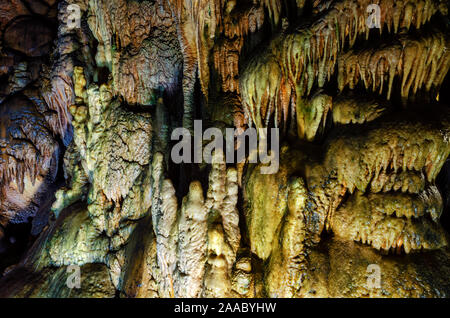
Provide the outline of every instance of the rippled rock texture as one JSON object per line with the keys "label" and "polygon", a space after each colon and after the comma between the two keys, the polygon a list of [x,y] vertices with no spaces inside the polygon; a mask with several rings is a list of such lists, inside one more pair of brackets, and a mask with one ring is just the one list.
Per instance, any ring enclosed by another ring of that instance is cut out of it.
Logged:
{"label": "rippled rock texture", "polygon": [[[450,100],[449,96],[450,22],[447,0],[170,0],[3,0],[0,4],[0,297],[450,297],[449,205],[450,201]],[[228,153],[238,152],[243,140],[235,139],[228,148],[212,152],[212,162],[176,163],[171,152],[176,142],[170,137],[177,128],[185,128],[184,134],[195,131],[194,120],[202,120],[202,128],[224,133],[234,127],[239,135],[253,128],[279,128],[278,170],[264,174],[267,163],[255,161],[255,153],[248,148],[241,162],[229,162]]]}

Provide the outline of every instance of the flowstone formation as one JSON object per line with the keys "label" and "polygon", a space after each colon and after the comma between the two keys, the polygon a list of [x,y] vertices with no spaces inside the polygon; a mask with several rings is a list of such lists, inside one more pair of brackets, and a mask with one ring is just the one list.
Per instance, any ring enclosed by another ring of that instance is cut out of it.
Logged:
{"label": "flowstone formation", "polygon": [[[0,6],[0,297],[399,297],[450,297],[449,205],[450,201],[450,99],[448,93],[450,61],[450,20],[447,0],[76,0],[4,0]],[[223,136],[225,146],[211,150],[211,162],[195,160],[199,145],[210,151],[207,137],[194,135],[198,121],[217,140]],[[180,163],[172,150],[180,148],[173,136],[183,136],[183,158],[191,158]],[[269,170],[264,152],[276,159],[276,170]],[[257,137],[259,149],[245,142]]]}

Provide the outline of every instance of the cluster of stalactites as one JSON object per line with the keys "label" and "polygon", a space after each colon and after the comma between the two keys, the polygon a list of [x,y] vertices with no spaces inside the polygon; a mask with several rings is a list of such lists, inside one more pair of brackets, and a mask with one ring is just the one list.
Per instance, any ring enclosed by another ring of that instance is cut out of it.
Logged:
{"label": "cluster of stalactites", "polygon": [[198,73],[202,91],[206,97],[208,97],[209,79],[210,75],[209,68],[209,54],[214,42],[214,40],[222,23],[222,14],[225,4],[225,0],[219,0],[215,1],[205,0],[196,1],[190,0],[168,0],[170,7],[178,25],[178,29],[180,42],[183,52],[185,67],[192,69],[198,67]]}
{"label": "cluster of stalactites", "polygon": [[41,75],[41,83],[40,92],[43,98],[50,109],[57,113],[49,117],[47,120],[53,132],[60,136],[65,146],[69,144],[72,139],[72,117],[68,109],[75,102],[75,96],[71,77],[73,70],[75,52],[79,49],[87,56],[87,47],[86,38],[81,38],[76,31],[70,28],[71,11],[68,9],[69,1],[62,1],[59,6],[58,17],[59,23],[57,37],[57,42],[61,44],[56,46],[52,54],[53,65],[50,68],[45,66]]}
{"label": "cluster of stalactites", "polygon": [[[273,40],[270,46],[261,54],[257,54],[248,63],[241,74],[240,81],[240,89],[247,120],[250,124],[259,127],[267,126],[272,119],[277,126],[286,123],[290,111],[291,116],[295,116],[295,106],[299,98],[310,94],[314,84],[322,88],[334,72],[338,54],[348,44],[351,48],[359,35],[365,33],[368,37],[370,29],[366,20],[367,16],[366,9],[373,2],[368,0],[321,3],[317,8],[323,13],[319,20],[309,27],[299,29],[291,34],[283,34]],[[410,27],[409,21],[413,21],[415,26],[419,27],[428,21],[439,9],[440,4],[436,1],[421,1],[419,5],[413,6],[411,1],[378,1],[381,11],[381,29],[386,25],[389,30],[393,28],[396,33],[400,27]]]}
{"label": "cluster of stalactites", "polygon": [[[388,117],[383,121],[369,122],[389,110],[387,103],[371,102],[353,98],[347,99],[342,96],[333,104],[334,122],[365,124],[341,127],[339,135],[334,135],[326,146],[324,163],[327,170],[335,172],[337,183],[341,185],[340,200],[331,208],[327,218],[327,227],[337,236],[371,245],[377,249],[400,252],[424,249],[438,249],[447,245],[446,235],[438,223],[443,210],[443,200],[434,183],[450,152],[448,137],[448,114],[444,108],[430,115],[422,114],[420,123],[416,117],[409,117],[406,121],[404,112],[401,117]],[[351,105],[358,102],[358,107],[349,112]],[[348,198],[344,204],[338,208],[343,197]]]}
{"label": "cluster of stalactites", "polygon": [[[266,20],[275,28],[280,24],[283,3],[279,0],[254,0],[252,5],[245,6],[242,8],[237,5],[237,1],[233,0],[229,0],[224,4],[222,13],[218,15],[221,20],[217,22],[218,30],[218,34],[224,35],[221,39],[215,43],[213,50],[214,65],[221,78],[222,90],[225,92],[234,92],[239,93],[239,66],[240,56],[247,36],[258,31]],[[302,8],[305,4],[305,0],[297,0],[297,7]],[[267,10],[268,16],[264,15]]]}
{"label": "cluster of stalactites", "polygon": [[53,77],[48,86],[44,86],[42,90],[42,96],[49,108],[57,112],[57,116],[49,118],[48,122],[53,131],[60,135],[66,145],[67,145],[71,137],[71,124],[72,118],[68,109],[70,105],[72,105],[74,101],[73,85],[70,77],[63,73]]}
{"label": "cluster of stalactites", "polygon": [[280,19],[282,4],[281,0],[261,0],[262,5],[266,8],[269,14],[269,17],[271,21],[275,26],[279,23]]}
{"label": "cluster of stalactites", "polygon": [[223,38],[215,44],[213,53],[214,57],[214,65],[221,78],[222,90],[225,92],[239,92],[239,65],[240,55],[245,42],[244,40],[247,35],[255,32],[262,27],[264,20],[264,9],[260,6],[253,6],[243,11],[235,12],[226,10],[223,19]]}
{"label": "cluster of stalactites", "polygon": [[382,94],[385,87],[385,80],[387,80],[387,100],[391,97],[394,78],[398,76],[401,80],[401,97],[408,98],[412,89],[412,94],[416,94],[419,89],[423,87],[428,91],[432,88],[439,88],[443,81],[450,67],[450,51],[445,49],[450,43],[448,37],[441,32],[437,31],[418,39],[410,37],[401,37],[397,43],[377,50],[364,50],[360,52],[351,51],[339,57],[339,74],[338,79],[339,89],[341,90],[348,85],[352,89],[357,85],[359,81],[363,82],[366,88]]}
{"label": "cluster of stalactites", "polygon": [[[269,18],[274,26],[278,25],[282,6],[280,0],[266,0],[243,3],[233,0],[212,1],[208,0],[199,1],[185,0],[169,0],[173,11],[177,18],[182,37],[195,42],[196,50],[193,54],[199,69],[200,82],[203,93],[208,97],[210,70],[209,62],[211,53],[214,66],[221,78],[221,84],[223,92],[239,92],[239,85],[238,81],[240,56],[246,37],[260,29],[264,22],[265,8],[268,12]],[[185,52],[185,55],[190,55],[190,52]],[[212,39],[219,39],[217,42]]]}
{"label": "cluster of stalactites", "polygon": [[[351,196],[349,200],[334,213],[331,222],[331,227],[335,235],[369,245],[379,250],[401,253],[403,249],[407,253],[414,250],[431,250],[443,248],[448,245],[445,232],[436,222],[435,218],[432,214],[434,222],[422,216],[426,213],[434,213],[442,210],[442,199],[437,188],[433,187],[417,196],[410,197],[399,194],[382,195],[374,194],[365,197],[360,191]],[[410,211],[415,211],[416,215],[406,214]],[[390,216],[395,213],[398,217]]]}
{"label": "cluster of stalactites", "polygon": [[[48,174],[52,164],[52,160],[58,157],[58,146],[54,139],[52,134],[44,117],[30,106],[32,102],[26,98],[14,97],[2,105],[5,111],[0,112],[0,185],[9,186],[10,182],[15,181],[20,193],[24,192],[26,176],[30,181],[33,186],[39,174],[45,176]],[[12,112],[7,112],[9,107]]]}
{"label": "cluster of stalactites", "polygon": [[[369,24],[376,21],[370,20],[369,15],[375,13],[373,5],[379,6],[380,10],[380,33],[386,25],[389,32],[394,31],[396,34],[400,29],[414,27],[418,29],[430,20],[433,15],[440,11],[444,13],[448,10],[448,5],[445,1],[439,0],[422,0],[418,1],[414,0],[355,0],[351,1],[322,1],[315,7],[319,13],[329,9],[346,12],[345,16],[340,16],[350,23],[348,29],[336,26],[346,34],[340,33],[341,40],[345,42],[345,36],[350,33],[350,39],[354,41],[359,33],[366,33],[366,38],[368,38],[371,27]],[[342,24],[341,19],[336,24]]]}
{"label": "cluster of stalactites", "polygon": [[384,114],[389,111],[389,103],[381,100],[377,100],[356,94],[351,94],[349,95],[345,94],[337,97],[333,102],[333,122],[336,124],[361,124],[375,120]]}
{"label": "cluster of stalactites", "polygon": [[[433,183],[446,160],[450,152],[450,147],[447,130],[442,128],[441,124],[435,124],[412,123],[408,126],[400,125],[398,121],[393,120],[384,122],[377,127],[375,122],[373,122],[374,129],[366,130],[362,127],[354,127],[334,139],[327,148],[325,161],[330,171],[336,170],[338,181],[352,193],[357,189],[364,193],[368,188],[382,190],[401,189],[405,191],[411,191],[416,188],[413,184],[403,184],[404,180],[417,180],[419,184],[423,184],[425,178],[428,183]],[[408,172],[421,174],[417,178],[409,174],[403,175]],[[441,116],[442,124],[447,125],[448,119]],[[347,160],[354,157],[354,160]],[[390,140],[387,145],[386,140]]]}

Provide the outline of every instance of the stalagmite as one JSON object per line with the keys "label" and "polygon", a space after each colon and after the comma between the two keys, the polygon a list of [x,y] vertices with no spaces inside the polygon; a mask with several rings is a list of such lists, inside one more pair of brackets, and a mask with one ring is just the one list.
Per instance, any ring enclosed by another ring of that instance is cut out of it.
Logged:
{"label": "stalagmite", "polygon": [[[161,272],[159,292],[163,296],[172,297],[226,296],[231,294],[231,279],[232,269],[240,242],[239,216],[236,209],[237,199],[237,174],[235,169],[225,167],[223,155],[215,154],[214,158],[213,169],[210,174],[207,196],[204,198],[202,186],[197,180],[190,184],[188,195],[183,200],[180,208],[177,212],[177,202],[174,188],[169,180],[160,180],[164,175],[163,163],[161,154],[156,154],[153,163],[153,195],[152,216],[157,245],[157,259]],[[226,289],[219,287],[227,285]]]}

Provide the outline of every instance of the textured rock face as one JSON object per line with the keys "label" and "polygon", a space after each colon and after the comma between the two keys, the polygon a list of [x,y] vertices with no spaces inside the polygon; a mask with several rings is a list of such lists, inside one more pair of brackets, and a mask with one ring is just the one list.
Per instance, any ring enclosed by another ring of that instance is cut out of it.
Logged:
{"label": "textured rock face", "polygon": [[40,75],[48,61],[56,34],[55,23],[55,9],[50,13],[53,4],[47,4],[47,9],[36,15],[31,15],[35,12],[21,1],[2,1],[0,18],[1,33],[0,58],[1,62],[0,81],[0,224],[2,234],[0,240],[0,252],[2,256],[1,271],[6,266],[11,265],[8,260],[11,256],[11,249],[21,250],[18,234],[9,228],[29,223],[33,223],[31,234],[36,235],[40,233],[47,223],[48,211],[57,183],[58,166],[62,150],[56,136],[53,123],[57,117],[46,103],[40,91],[41,86]]}
{"label": "textured rock face", "polygon": [[[285,0],[110,0],[22,1],[8,0],[0,3],[0,297],[450,297],[450,260],[448,244],[449,174],[447,160],[450,153],[450,101],[448,94],[450,60],[448,3],[440,0]],[[211,163],[200,162],[176,164],[170,154],[175,142],[170,137],[177,127],[192,133],[195,119],[202,119],[203,130],[235,128],[239,134],[251,128],[278,127],[280,134],[279,169],[272,174],[261,173],[268,163],[253,161],[259,155],[250,148],[241,162],[224,161],[244,143],[236,137],[226,149],[214,149]],[[369,19],[371,4],[381,10],[373,29]],[[30,226],[20,235],[17,225]]]}
{"label": "textured rock face", "polygon": [[[266,290],[269,296],[290,297],[361,297],[365,296],[382,297],[448,296],[447,281],[436,274],[418,279],[421,271],[430,272],[435,260],[447,257],[447,234],[440,221],[444,206],[440,191],[435,186],[437,173],[445,162],[439,159],[448,156],[448,109],[442,109],[437,117],[413,111],[401,118],[394,118],[364,124],[349,131],[343,128],[332,130],[324,144],[323,157],[314,157],[313,153],[300,147],[282,152],[279,175],[267,176],[259,174],[257,167],[248,171],[245,182],[246,217],[249,228],[252,251],[262,259],[268,259],[269,266],[266,275]],[[365,267],[374,264],[381,267],[383,284],[380,290],[371,290],[366,285]],[[334,235],[332,239],[321,239],[325,228]],[[409,286],[400,292],[397,284],[416,286],[412,292]],[[411,265],[401,276],[398,270],[407,263]],[[418,143],[427,143],[417,147],[421,152],[408,151]],[[430,262],[421,262],[421,253],[430,257]],[[360,274],[339,275],[338,270],[348,273],[356,271]],[[340,285],[333,280],[343,280],[344,285]],[[328,265],[323,265],[322,260],[333,262]],[[443,266],[442,271],[448,272],[448,268]],[[340,290],[341,286],[350,286],[346,289]],[[352,253],[360,253],[357,258]]]}
{"label": "textured rock face", "polygon": [[[448,298],[448,281],[445,277],[448,273],[448,251],[439,251],[424,253],[419,257],[410,256],[400,257],[386,257],[381,255],[374,250],[346,240],[332,239],[324,245],[312,251],[309,257],[309,263],[314,264],[306,270],[299,297],[391,297],[396,298],[441,297]],[[381,269],[381,288],[368,288],[368,267],[373,264],[377,264]],[[431,275],[421,274],[424,269],[428,271],[433,267],[435,274]]]}
{"label": "textured rock face", "polygon": [[165,1],[122,1],[89,1],[87,11],[91,14],[88,20],[89,26],[94,36],[98,41],[96,59],[97,65],[108,67],[112,74],[115,93],[122,96],[128,104],[151,105],[155,103],[159,90],[166,90],[171,94],[180,87],[182,68],[182,57],[180,45],[177,39],[177,31],[175,21],[169,3]]}
{"label": "textured rock face", "polygon": [[34,217],[39,207],[43,202],[43,196],[51,183],[55,181],[59,156],[59,147],[52,135],[44,116],[38,112],[34,103],[24,95],[13,95],[1,105],[1,126],[3,141],[2,147],[1,174],[2,191],[3,195],[0,201],[1,210],[5,212],[1,214],[3,226],[10,221],[18,223],[27,221],[27,217]]}
{"label": "textured rock face", "polygon": [[11,297],[13,294],[15,298],[42,298],[46,297],[57,298],[113,298],[115,295],[115,290],[109,278],[107,267],[102,264],[88,264],[80,268],[80,275],[81,279],[79,288],[68,288],[66,284],[67,280],[70,279],[70,272],[66,266],[56,268],[48,268],[38,273],[29,272],[24,269],[19,269],[12,272],[11,276],[17,275],[23,278],[21,282],[14,281],[10,283],[7,277],[4,282],[7,287],[2,289],[0,297]]}
{"label": "textured rock face", "polygon": [[9,48],[31,57],[37,57],[48,54],[51,48],[54,36],[52,28],[46,25],[42,20],[30,18],[20,18],[22,19],[17,19],[4,30],[3,41],[5,46]]}

